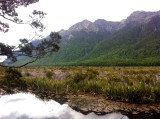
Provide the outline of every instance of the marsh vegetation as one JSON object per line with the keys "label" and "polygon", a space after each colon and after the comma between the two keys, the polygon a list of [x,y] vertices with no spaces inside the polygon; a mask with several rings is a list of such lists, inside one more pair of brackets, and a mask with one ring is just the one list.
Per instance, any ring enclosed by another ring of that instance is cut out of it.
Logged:
{"label": "marsh vegetation", "polygon": [[30,90],[40,92],[62,94],[74,94],[85,93],[95,95],[101,95],[107,99],[123,101],[127,102],[142,103],[153,103],[160,102],[160,67],[27,67],[19,69],[7,69],[5,72],[3,68],[0,69],[2,70],[0,75],[1,77],[0,86],[6,90],[12,90],[12,88],[17,88],[25,90]]}

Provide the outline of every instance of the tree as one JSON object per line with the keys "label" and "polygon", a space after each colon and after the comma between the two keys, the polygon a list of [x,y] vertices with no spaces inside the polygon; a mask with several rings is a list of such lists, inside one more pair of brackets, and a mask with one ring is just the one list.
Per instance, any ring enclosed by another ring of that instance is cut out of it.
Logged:
{"label": "tree", "polygon": [[[31,58],[31,61],[28,62],[20,66],[21,67],[33,62],[51,53],[59,50],[59,44],[61,37],[58,32],[51,32],[49,36],[45,38],[37,33],[37,30],[42,33],[45,28],[42,22],[41,22],[45,17],[47,14],[42,11],[40,11],[34,10],[30,16],[29,15],[30,19],[29,21],[25,21],[19,18],[16,10],[19,6],[23,6],[26,7],[34,3],[39,2],[39,0],[0,0],[0,18],[10,21],[16,24],[27,24],[31,26],[35,31],[35,36],[32,38],[33,39],[29,39],[23,38],[25,39],[20,39],[20,43],[17,47],[13,46],[10,46],[3,43],[0,43],[0,51],[1,55],[6,55],[10,62],[16,62],[18,54],[25,56],[27,56]],[[0,21],[0,32],[4,32],[4,33],[8,32],[9,28],[9,24],[4,22]],[[36,35],[37,38],[37,36],[42,39],[41,40],[38,44],[34,44],[33,41]],[[5,66],[4,63],[0,63],[1,66]]]}
{"label": "tree", "polygon": [[[33,17],[31,17],[32,19],[32,21],[30,21],[24,22],[22,19],[18,18],[18,14],[16,10],[19,6],[23,6],[26,7],[31,4],[38,2],[40,0],[0,0],[0,14],[1,18],[2,18],[6,20],[8,20],[17,24],[29,24],[35,27],[42,27],[42,24],[37,20],[39,19],[33,19]],[[1,21],[0,22],[0,31],[5,32],[7,32],[9,30],[9,26],[8,24]],[[43,15],[47,15],[44,12],[40,11],[38,11],[34,10],[33,13],[33,15],[38,15],[42,18],[45,16]]]}

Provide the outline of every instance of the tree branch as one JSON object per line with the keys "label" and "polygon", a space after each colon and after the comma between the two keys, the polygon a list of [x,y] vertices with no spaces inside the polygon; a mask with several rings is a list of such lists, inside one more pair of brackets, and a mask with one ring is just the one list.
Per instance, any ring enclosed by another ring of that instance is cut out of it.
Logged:
{"label": "tree branch", "polygon": [[0,14],[0,16],[4,18],[5,19],[17,24],[28,24],[26,23],[21,22],[23,23],[20,22],[17,22],[12,19],[10,19],[6,17],[5,16]]}
{"label": "tree branch", "polygon": [[33,60],[22,65],[16,67],[15,65],[16,68],[20,68],[25,66],[38,60],[40,58],[37,58]]}
{"label": "tree branch", "polygon": [[38,60],[40,58],[36,58],[33,60],[28,62],[23,64],[23,65],[18,66],[14,66],[4,65],[0,63],[0,66],[3,67],[7,67],[5,68],[10,67],[17,68],[21,68],[25,66]]}

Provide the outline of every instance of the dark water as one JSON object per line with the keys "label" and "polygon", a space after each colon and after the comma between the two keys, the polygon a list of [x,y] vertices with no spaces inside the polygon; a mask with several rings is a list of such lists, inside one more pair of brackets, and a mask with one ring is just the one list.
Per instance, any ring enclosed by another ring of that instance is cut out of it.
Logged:
{"label": "dark water", "polygon": [[128,117],[123,115],[120,113],[114,113],[108,114],[101,116],[97,116],[97,115],[93,113],[87,114],[89,115],[84,115],[71,109],[67,104],[64,104],[62,105],[57,102],[53,100],[45,101],[43,101],[35,96],[35,95],[28,93],[18,93],[16,94],[0,96],[0,119],[129,119]]}

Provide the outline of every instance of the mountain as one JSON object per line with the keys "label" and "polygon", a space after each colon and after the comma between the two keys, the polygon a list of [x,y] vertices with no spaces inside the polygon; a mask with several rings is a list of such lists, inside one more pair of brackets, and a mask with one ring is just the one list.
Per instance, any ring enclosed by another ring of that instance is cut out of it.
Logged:
{"label": "mountain", "polygon": [[99,32],[112,31],[112,32],[118,30],[120,28],[121,24],[121,22],[114,22],[108,21],[101,19],[99,19],[95,21],[94,24],[98,27],[99,31]]}
{"label": "mountain", "polygon": [[104,19],[99,19],[93,22],[86,20],[84,20],[72,26],[67,30],[63,30],[59,31],[62,36],[61,44],[60,45],[61,47],[58,53],[53,53],[52,55],[39,60],[32,65],[100,65],[104,66],[117,65],[160,65],[160,11],[156,12],[135,11],[129,16],[125,19],[119,22],[115,22],[103,20]]}
{"label": "mountain", "polygon": [[87,20],[83,20],[83,21],[76,24],[69,28],[69,31],[72,32],[78,32],[83,30],[90,31],[98,32],[98,27],[97,29],[96,25],[91,22]]}
{"label": "mountain", "polygon": [[141,22],[142,23],[147,21],[151,18],[155,16],[159,16],[160,15],[160,11],[156,12],[150,12],[140,11],[136,11],[132,13],[126,20],[128,22],[136,21],[137,22]]}
{"label": "mountain", "polygon": [[108,21],[101,19],[100,19],[96,20],[96,21],[92,23],[92,22],[87,20],[83,20],[83,21],[76,24],[71,27],[70,27],[68,31],[73,32],[79,31],[77,32],[84,30],[90,32],[88,31],[97,32],[103,32],[110,31],[114,31],[118,29],[120,25],[120,22],[114,22]]}

